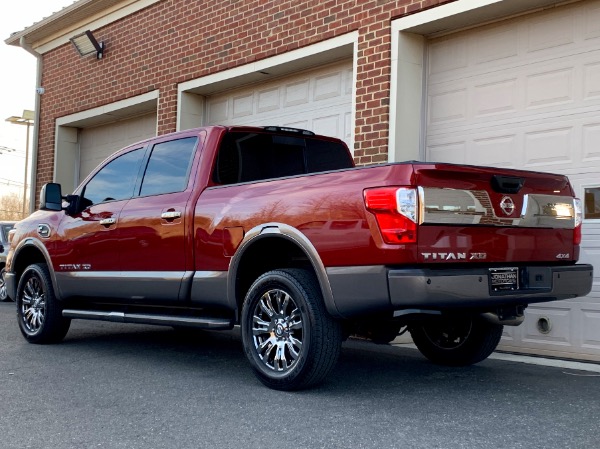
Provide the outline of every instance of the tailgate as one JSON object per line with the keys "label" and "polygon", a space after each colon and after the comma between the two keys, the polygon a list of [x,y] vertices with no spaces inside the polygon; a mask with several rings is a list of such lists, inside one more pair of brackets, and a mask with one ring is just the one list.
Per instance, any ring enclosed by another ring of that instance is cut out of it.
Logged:
{"label": "tailgate", "polygon": [[414,180],[418,187],[419,205],[418,258],[423,263],[477,262],[482,263],[556,262],[575,261],[579,257],[576,239],[576,205],[571,187],[566,177],[561,175],[514,170],[444,164],[414,164]]}

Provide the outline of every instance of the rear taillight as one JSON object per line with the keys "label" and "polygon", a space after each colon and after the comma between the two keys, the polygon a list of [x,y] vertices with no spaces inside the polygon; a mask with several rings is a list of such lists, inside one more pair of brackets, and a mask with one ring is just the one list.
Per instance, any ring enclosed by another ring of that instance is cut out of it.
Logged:
{"label": "rear taillight", "polygon": [[375,215],[379,229],[382,235],[384,242],[390,244],[398,244],[415,243],[417,239],[418,207],[417,191],[413,188],[399,187],[383,187],[379,188],[365,189],[364,196],[366,208]]}
{"label": "rear taillight", "polygon": [[574,245],[580,245],[582,238],[582,220],[583,216],[582,209],[582,203],[580,199],[576,198],[574,200],[574,210],[575,214],[574,221],[574,230],[573,241]]}

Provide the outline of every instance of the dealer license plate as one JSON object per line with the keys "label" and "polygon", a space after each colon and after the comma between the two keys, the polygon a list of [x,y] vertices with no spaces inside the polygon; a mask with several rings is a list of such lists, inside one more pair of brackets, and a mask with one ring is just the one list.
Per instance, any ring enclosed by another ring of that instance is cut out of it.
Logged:
{"label": "dealer license plate", "polygon": [[518,290],[519,286],[519,279],[518,268],[514,268],[489,269],[489,275],[490,287],[493,292]]}

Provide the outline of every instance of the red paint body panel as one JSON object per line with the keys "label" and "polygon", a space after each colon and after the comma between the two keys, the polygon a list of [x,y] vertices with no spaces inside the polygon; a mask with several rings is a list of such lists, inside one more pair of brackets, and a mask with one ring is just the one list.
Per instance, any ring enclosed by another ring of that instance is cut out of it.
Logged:
{"label": "red paint body panel", "polygon": [[[71,271],[69,264],[88,264],[92,271],[149,272],[177,273],[172,278],[184,272],[227,272],[245,235],[254,228],[269,223],[285,224],[293,228],[309,240],[325,267],[381,266],[396,267],[451,266],[456,263],[467,264],[509,265],[542,262],[546,264],[573,264],[579,256],[579,247],[573,243],[573,230],[480,225],[421,224],[417,231],[417,243],[399,244],[384,244],[374,215],[365,208],[364,192],[366,188],[397,186],[488,192],[490,207],[498,217],[517,219],[526,194],[574,196],[566,177],[552,174],[446,164],[408,163],[364,167],[222,186],[216,184],[212,177],[220,143],[228,131],[264,132],[256,128],[209,127],[164,136],[131,146],[113,155],[105,163],[134,148],[151,148],[156,143],[176,138],[199,136],[199,142],[194,155],[187,187],[180,192],[101,203],[72,216],[59,212],[38,212],[17,225],[16,244],[28,237],[39,239],[46,248],[55,272]],[[494,175],[523,178],[525,183],[518,193],[508,195],[514,203],[514,213],[508,217],[499,205],[505,194],[492,191],[491,180]],[[38,223],[47,223],[54,232],[49,239],[40,240],[35,230]],[[485,259],[445,257],[441,254],[485,254]],[[161,215],[166,212],[178,212],[181,216],[166,220]],[[106,226],[99,224],[105,218],[114,218],[116,223]],[[93,171],[82,186],[93,177]],[[74,194],[82,193],[80,186]]]}
{"label": "red paint body panel", "polygon": [[[120,265],[118,236],[119,228],[118,216],[128,200],[124,200],[95,205],[74,216],[64,215],[52,240],[56,242],[50,253],[55,271],[72,271],[62,266],[76,264],[84,264],[91,265],[95,271],[116,271]],[[101,225],[100,220],[112,218],[116,221],[113,225]]]}
{"label": "red paint body panel", "polygon": [[[223,233],[227,227],[242,226],[246,232],[263,223],[274,222],[287,224],[301,231],[315,246],[325,266],[381,265],[411,265],[425,262],[420,252],[486,252],[488,263],[555,261],[557,253],[569,253],[569,260],[576,260],[578,253],[573,246],[573,231],[568,229],[511,228],[492,226],[419,226],[417,245],[388,245],[383,242],[373,215],[364,208],[363,192],[366,187],[401,185],[489,190],[490,176],[500,173],[527,177],[526,185],[518,195],[513,195],[517,210],[521,209],[524,193],[537,193],[571,195],[570,186],[562,176],[496,169],[481,174],[478,167],[460,167],[443,164],[437,165],[415,165],[407,164],[394,164],[284,179],[207,189],[201,196],[196,207],[195,222],[196,268],[200,270],[226,270],[229,262],[222,247]],[[491,191],[492,203],[497,204],[504,195]],[[428,263],[452,263],[452,260],[429,260]],[[433,176],[438,166],[444,177]],[[463,263],[482,263],[482,260],[464,260]]]}

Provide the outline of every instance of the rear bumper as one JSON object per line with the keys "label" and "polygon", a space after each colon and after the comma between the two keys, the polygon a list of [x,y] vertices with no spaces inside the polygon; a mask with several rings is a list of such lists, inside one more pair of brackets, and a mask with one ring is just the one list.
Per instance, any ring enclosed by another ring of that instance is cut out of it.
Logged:
{"label": "rear bumper", "polygon": [[519,305],[568,299],[586,295],[591,291],[593,279],[593,266],[585,264],[566,266],[531,266],[519,267],[520,282],[518,290],[493,292],[490,286],[490,268],[440,269],[433,269],[374,267],[341,267],[327,269],[337,311],[340,315],[348,317],[372,312],[409,309],[431,309],[444,310],[465,308],[480,309],[492,309],[500,306]]}

